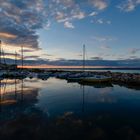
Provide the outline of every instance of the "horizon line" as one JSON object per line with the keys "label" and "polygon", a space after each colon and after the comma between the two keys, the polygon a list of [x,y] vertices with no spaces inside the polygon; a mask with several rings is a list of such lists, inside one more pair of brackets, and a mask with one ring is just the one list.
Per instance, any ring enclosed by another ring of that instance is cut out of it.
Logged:
{"label": "horizon line", "polygon": [[[48,68],[53,69],[70,69],[68,68],[75,69],[83,69],[83,66],[72,66],[62,65],[64,66],[58,65],[25,65],[23,66],[19,65],[16,67],[21,68],[41,68],[41,69],[45,68],[48,69],[46,68],[50,69]],[[90,68],[101,69],[105,68],[110,69],[108,68],[112,69],[111,68],[113,69],[118,68],[129,68],[127,69],[132,68],[140,69],[140,67],[136,66],[85,66],[85,68]]]}

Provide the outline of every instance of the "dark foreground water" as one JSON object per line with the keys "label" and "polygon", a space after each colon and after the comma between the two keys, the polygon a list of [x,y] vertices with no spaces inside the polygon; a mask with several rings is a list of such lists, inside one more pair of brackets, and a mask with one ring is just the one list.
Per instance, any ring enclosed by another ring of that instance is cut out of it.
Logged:
{"label": "dark foreground water", "polygon": [[0,140],[31,140],[29,139],[38,140],[72,140],[76,139],[85,140],[121,140],[119,139],[128,140],[140,140],[140,92],[139,88],[131,87],[123,87],[116,85],[89,85],[83,86],[76,83],[69,83],[65,80],[60,80],[55,78],[51,78],[46,81],[36,79],[14,80],[2,80],[0,84],[1,85],[0,92]]}

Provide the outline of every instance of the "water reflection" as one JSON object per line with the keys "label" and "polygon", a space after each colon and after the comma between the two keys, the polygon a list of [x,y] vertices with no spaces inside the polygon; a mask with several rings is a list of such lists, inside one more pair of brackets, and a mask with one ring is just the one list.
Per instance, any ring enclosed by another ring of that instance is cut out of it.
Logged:
{"label": "water reflection", "polygon": [[11,80],[5,79],[0,81],[0,140],[23,139],[51,140],[67,140],[71,139],[92,140],[102,140],[106,139],[110,140],[127,139],[131,140],[132,139],[139,140],[140,136],[140,120],[139,122],[140,114],[140,96],[139,91],[122,87],[115,85],[105,85],[101,86],[85,85],[81,85],[77,83],[66,83],[68,81],[51,78],[46,81],[44,81],[37,79],[29,79],[19,80],[15,79]]}
{"label": "water reflection", "polygon": [[24,85],[24,81],[22,80],[9,80],[8,79],[0,81],[1,88],[0,89],[0,96],[1,94],[0,98],[1,96],[0,104],[5,105],[6,105],[11,102],[11,104],[13,99],[14,100],[16,101],[14,102],[13,103],[17,103],[22,101],[26,101],[28,99],[32,99],[37,97],[38,88],[27,87]]}
{"label": "water reflection", "polygon": [[36,103],[37,103],[38,99],[37,101],[38,91],[40,89],[31,87],[26,87],[23,80],[9,80],[7,79],[5,80],[0,81],[1,82],[0,95],[0,118],[5,120],[16,117],[21,113],[25,111],[26,108],[31,107]]}
{"label": "water reflection", "polygon": [[105,83],[92,83],[80,82],[79,84],[83,85],[84,86],[90,86],[96,88],[100,88],[113,87],[112,83],[107,83],[109,82]]}
{"label": "water reflection", "polygon": [[[38,86],[32,86],[30,85],[28,80],[20,80],[14,79],[16,80],[9,80],[8,79],[0,81],[0,87],[1,85],[0,92],[0,138],[1,140],[22,139],[30,139],[35,138],[40,139],[44,131],[44,126],[46,126],[47,122],[47,114],[35,107],[35,105],[38,101],[37,97],[38,95],[39,90]],[[33,83],[35,82],[36,84],[35,80]]]}

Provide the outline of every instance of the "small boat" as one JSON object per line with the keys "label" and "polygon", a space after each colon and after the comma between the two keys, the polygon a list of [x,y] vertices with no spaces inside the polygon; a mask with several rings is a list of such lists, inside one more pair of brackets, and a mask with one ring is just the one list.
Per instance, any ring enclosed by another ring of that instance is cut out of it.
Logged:
{"label": "small boat", "polygon": [[4,78],[10,78],[23,79],[27,77],[27,74],[23,72],[17,72],[13,71],[11,72],[6,73],[2,76],[4,76]]}
{"label": "small boat", "polygon": [[50,73],[39,73],[37,76],[39,79],[46,80],[50,77]]}
{"label": "small boat", "polygon": [[83,82],[96,83],[108,82],[112,82],[111,81],[112,78],[107,76],[101,75],[95,75],[91,77],[85,77],[80,80]]}
{"label": "small boat", "polygon": [[83,72],[82,73],[78,73],[70,75],[67,77],[68,82],[78,82],[82,80],[83,78],[87,76],[85,70],[85,45],[83,45]]}
{"label": "small boat", "polygon": [[38,74],[37,76],[37,73],[29,73],[28,76],[30,79],[35,78],[37,78]]}
{"label": "small boat", "polygon": [[68,82],[77,82],[81,80],[84,76],[86,74],[82,73],[78,73],[76,74],[72,74],[70,75],[66,78]]}
{"label": "small boat", "polygon": [[62,79],[67,79],[67,77],[71,74],[68,72],[63,72],[65,73],[60,73],[56,75],[57,78]]}
{"label": "small boat", "polygon": [[[95,75],[89,76],[91,75],[85,75],[84,77],[80,78],[81,82],[85,82],[94,83],[100,83],[107,82],[111,82],[111,80],[112,78],[108,76],[100,75]],[[85,44],[83,47],[83,72],[86,72],[84,71],[85,69]]]}

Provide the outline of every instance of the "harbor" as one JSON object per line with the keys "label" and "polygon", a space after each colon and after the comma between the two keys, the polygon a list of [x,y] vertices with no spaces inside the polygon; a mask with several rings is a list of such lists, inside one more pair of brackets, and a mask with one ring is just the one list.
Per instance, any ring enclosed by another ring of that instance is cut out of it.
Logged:
{"label": "harbor", "polygon": [[140,140],[140,37],[140,0],[47,0],[0,0],[0,140]]}
{"label": "harbor", "polygon": [[87,71],[86,68],[86,47],[84,43],[83,47],[83,51],[82,58],[83,58],[82,67],[81,71],[75,71],[74,69],[69,71],[70,70],[57,70],[57,68],[53,70],[48,70],[38,69],[30,69],[24,68],[24,52],[23,54],[24,49],[22,45],[21,46],[21,53],[20,60],[21,64],[20,68],[18,67],[17,60],[17,55],[15,52],[15,64],[10,65],[6,64],[5,59],[4,60],[3,64],[2,61],[2,42],[0,39],[0,79],[10,79],[8,78],[15,79],[36,78],[43,79],[41,80],[46,80],[51,77],[57,77],[55,78],[65,79],[69,82],[73,82],[84,83],[96,84],[96,83],[100,84],[108,82],[113,84],[115,83],[121,85],[119,84],[125,85],[140,86],[140,73],[128,73],[114,72],[108,71],[104,72],[100,71]]}

